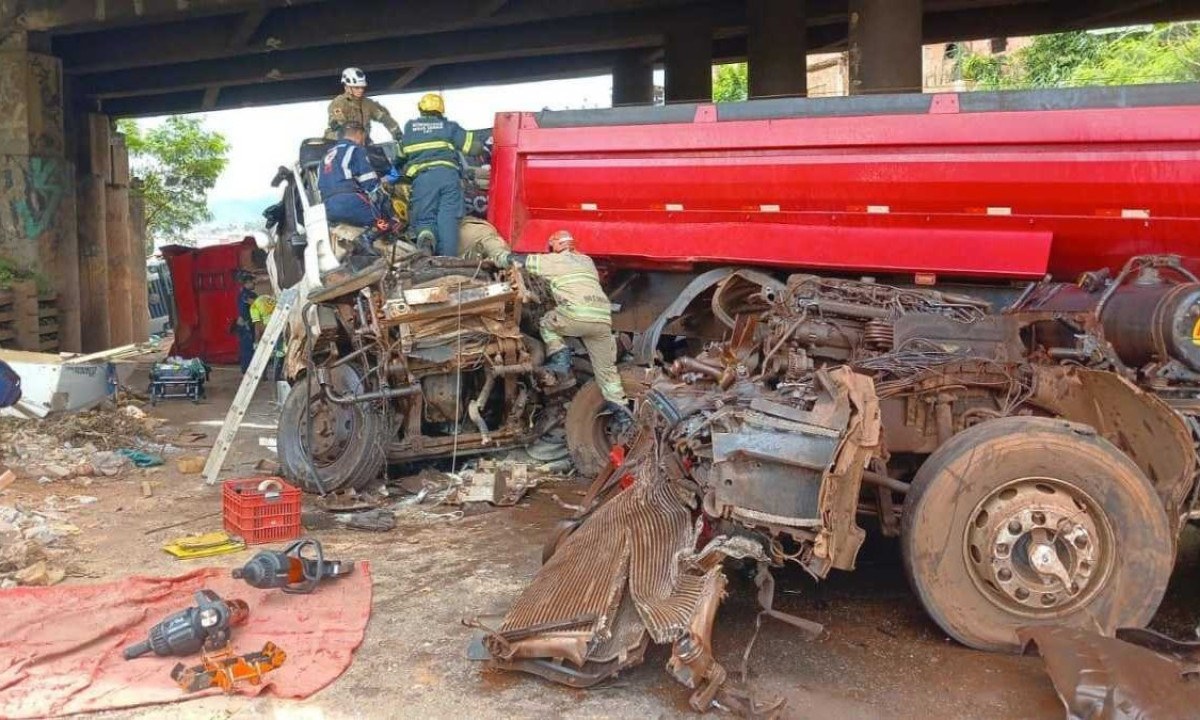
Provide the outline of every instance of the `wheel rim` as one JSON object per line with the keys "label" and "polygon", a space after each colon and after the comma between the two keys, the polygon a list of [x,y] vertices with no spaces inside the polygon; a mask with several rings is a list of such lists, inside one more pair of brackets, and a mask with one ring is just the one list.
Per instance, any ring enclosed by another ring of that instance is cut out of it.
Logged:
{"label": "wheel rim", "polygon": [[1078,487],[1056,478],[1032,477],[1011,481],[986,496],[973,511],[965,533],[964,556],[971,578],[984,596],[1006,612],[1043,620],[1064,616],[1087,604],[1105,584],[1113,566],[1114,546],[1112,529],[1096,501]]}
{"label": "wheel rim", "polygon": [[300,425],[300,444],[307,454],[310,432],[313,446],[311,454],[314,465],[320,468],[329,467],[343,456],[357,435],[358,423],[357,413],[349,407],[334,405],[318,393],[310,397],[308,418],[311,426]]}

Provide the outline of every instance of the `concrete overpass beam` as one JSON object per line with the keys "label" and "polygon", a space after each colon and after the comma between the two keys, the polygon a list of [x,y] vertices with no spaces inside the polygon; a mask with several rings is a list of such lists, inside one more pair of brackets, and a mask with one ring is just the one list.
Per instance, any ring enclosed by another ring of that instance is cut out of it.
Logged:
{"label": "concrete overpass beam", "polygon": [[680,102],[711,102],[712,92],[713,21],[706,14],[697,12],[670,25],[666,32],[665,55],[665,99],[667,103]]}
{"label": "concrete overpass beam", "polygon": [[74,169],[66,157],[61,62],[55,57],[31,50],[42,46],[25,33],[15,32],[0,38],[0,106],[6,109],[0,116],[0,223],[0,256],[27,270],[31,270],[50,280],[58,296],[59,349],[80,350],[79,267],[75,218]]}
{"label": "concrete overpass beam", "polygon": [[653,102],[653,68],[646,60],[645,53],[632,51],[620,54],[614,65],[612,75],[613,79],[612,100],[613,106],[648,105]]}
{"label": "concrete overpass beam", "polygon": [[921,0],[849,0],[849,42],[850,94],[922,92],[922,4]]}
{"label": "concrete overpass beam", "polygon": [[805,0],[750,0],[747,6],[749,29],[747,41],[749,98],[759,98],[785,96],[805,96],[807,91],[806,37]]}

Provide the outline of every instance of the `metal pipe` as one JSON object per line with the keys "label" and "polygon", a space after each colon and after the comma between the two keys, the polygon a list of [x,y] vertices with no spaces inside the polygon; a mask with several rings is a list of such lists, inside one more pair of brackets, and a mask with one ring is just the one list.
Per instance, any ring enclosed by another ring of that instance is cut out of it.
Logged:
{"label": "metal pipe", "polygon": [[365,393],[341,395],[337,393],[326,383],[321,382],[322,389],[327,399],[336,404],[347,405],[386,399],[392,399],[420,394],[421,386],[417,384],[399,388],[393,388]]}
{"label": "metal pipe", "polygon": [[328,369],[332,369],[345,364],[361,356],[373,348],[377,347],[377,343],[373,343],[364,346],[338,359],[328,366]]}
{"label": "metal pipe", "polygon": [[468,415],[475,424],[480,433],[482,443],[486,445],[491,442],[489,429],[480,412],[481,407],[486,401],[494,386],[496,376],[491,367],[485,370],[485,381],[477,397],[469,402],[468,409]]}
{"label": "metal pipe", "polygon": [[820,299],[813,303],[824,312],[850,317],[866,319],[887,319],[892,315],[888,309],[877,307],[837,301]]}
{"label": "metal pipe", "polygon": [[873,485],[886,488],[901,494],[907,494],[910,489],[910,484],[873,471],[864,470],[862,477],[863,481]]}

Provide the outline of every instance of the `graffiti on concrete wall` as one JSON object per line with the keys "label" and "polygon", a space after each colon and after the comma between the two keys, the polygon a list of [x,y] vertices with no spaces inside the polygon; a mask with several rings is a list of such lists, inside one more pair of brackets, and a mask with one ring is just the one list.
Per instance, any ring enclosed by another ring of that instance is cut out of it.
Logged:
{"label": "graffiti on concrete wall", "polygon": [[71,182],[69,168],[63,158],[39,156],[0,156],[0,254],[17,261],[20,265],[34,269],[44,266],[55,256],[56,240],[72,230],[67,226],[72,219],[64,208]]}

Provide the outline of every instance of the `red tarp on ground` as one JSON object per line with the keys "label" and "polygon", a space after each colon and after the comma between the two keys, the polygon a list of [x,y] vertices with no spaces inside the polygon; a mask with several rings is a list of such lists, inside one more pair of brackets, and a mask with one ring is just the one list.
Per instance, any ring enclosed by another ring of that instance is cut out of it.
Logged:
{"label": "red tarp on ground", "polygon": [[353,575],[323,584],[311,595],[287,595],[278,590],[260,591],[230,577],[228,569],[208,568],[172,578],[132,577],[108,584],[9,589],[0,593],[0,718],[30,718],[172,702],[220,690],[186,695],[169,676],[175,663],[198,664],[198,657],[181,658],[146,656],[126,662],[120,652],[126,646],[145,639],[150,628],[170,614],[194,605],[194,591],[208,587],[225,599],[243,599],[251,606],[248,621],[233,631],[233,649],[239,654],[258,651],[270,640],[288,655],[283,666],[267,675],[264,686],[241,685],[238,692],[254,695],[269,687],[276,697],[304,698],[327,686],[348,668],[354,651],[362,642],[371,607],[370,566],[361,562]]}
{"label": "red tarp on ground", "polygon": [[176,246],[163,247],[161,251],[171,273],[176,309],[176,325],[171,354],[189,358],[197,357],[211,364],[236,364],[238,359],[238,343],[236,337],[229,329],[237,314],[237,299],[240,287],[233,274],[240,268],[248,268],[255,243],[251,237],[240,242],[199,248]]}

